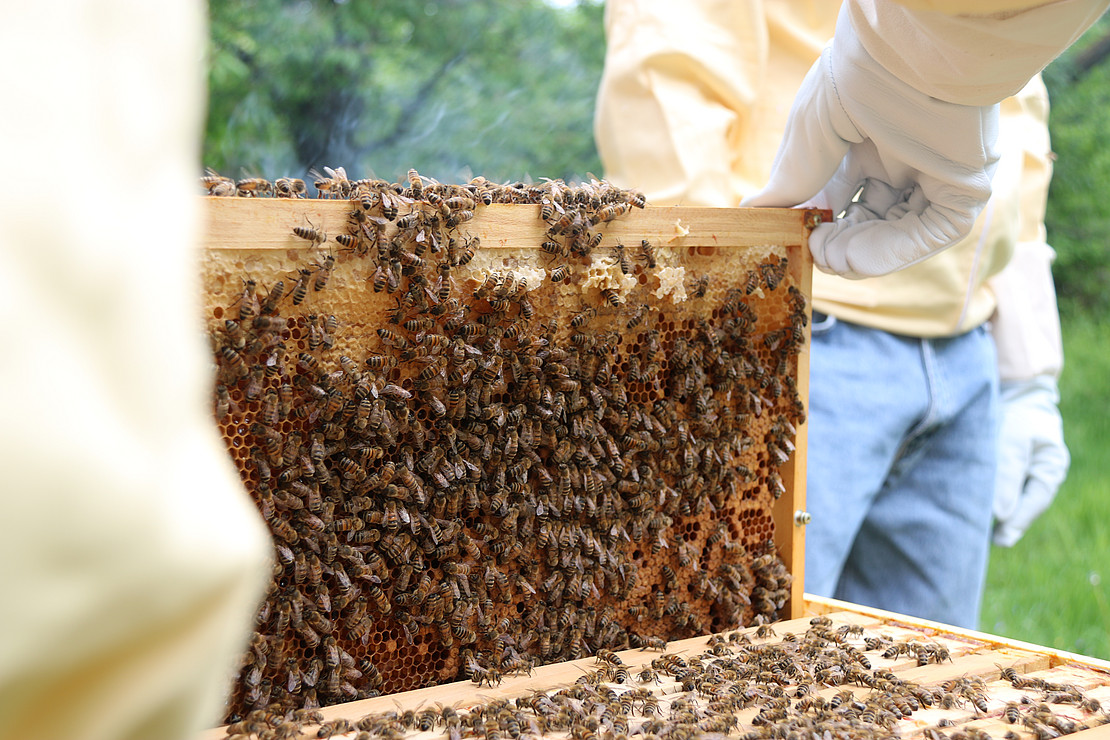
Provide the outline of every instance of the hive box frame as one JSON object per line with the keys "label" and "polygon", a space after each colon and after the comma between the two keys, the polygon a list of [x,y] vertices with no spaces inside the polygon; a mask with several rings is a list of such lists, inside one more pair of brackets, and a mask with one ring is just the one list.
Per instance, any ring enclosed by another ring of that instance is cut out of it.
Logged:
{"label": "hive box frame", "polygon": [[[214,333],[221,324],[221,308],[231,307],[240,288],[239,278],[265,274],[270,281],[281,275],[291,287],[296,275],[296,268],[337,250],[334,240],[318,247],[293,234],[294,228],[307,226],[332,236],[346,232],[352,203],[342,200],[300,200],[206,197],[205,202],[206,221],[202,272],[205,280],[206,316]],[[602,240],[593,253],[609,255],[618,243],[637,245],[643,238],[655,243],[660,250],[687,260],[705,256],[720,260],[751,260],[771,248],[788,259],[788,279],[807,299],[805,310],[808,318],[812,265],[807,244],[808,233],[827,212],[790,209],[717,209],[674,207],[647,207],[600,226]],[[772,503],[775,549],[794,577],[789,600],[779,614],[792,618],[802,614],[804,527],[797,524],[796,512],[804,511],[805,451],[805,424],[797,426],[794,453],[778,469],[786,492]],[[500,259],[525,252],[545,257],[536,247],[547,236],[539,205],[494,205],[479,208],[474,219],[466,224],[465,233],[482,241],[475,264],[484,259],[496,265]],[[789,370],[796,380],[800,399],[808,397],[808,323],[804,343]],[[765,301],[776,306],[786,305],[786,290],[776,291]],[[245,468],[246,450],[239,449],[241,469]],[[260,277],[260,293],[267,286]],[[358,276],[369,281],[369,272]]]}

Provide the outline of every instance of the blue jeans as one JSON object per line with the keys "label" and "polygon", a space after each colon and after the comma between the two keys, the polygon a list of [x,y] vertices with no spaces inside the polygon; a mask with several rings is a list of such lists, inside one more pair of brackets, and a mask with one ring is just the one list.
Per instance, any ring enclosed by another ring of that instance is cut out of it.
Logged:
{"label": "blue jeans", "polygon": [[987,566],[996,459],[996,433],[998,401],[997,363],[992,339],[983,327],[953,338],[924,339],[891,334],[815,314],[813,328],[807,468],[807,509],[813,516],[806,533],[805,587],[808,592],[969,628],[976,628]]}

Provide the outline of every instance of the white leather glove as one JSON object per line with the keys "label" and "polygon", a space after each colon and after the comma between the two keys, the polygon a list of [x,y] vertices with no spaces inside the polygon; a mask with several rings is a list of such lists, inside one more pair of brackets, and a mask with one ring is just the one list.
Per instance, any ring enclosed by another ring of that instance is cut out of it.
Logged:
{"label": "white leather glove", "polygon": [[1017,543],[1030,525],[1051,503],[1068,470],[1070,458],[1063,436],[1062,421],[1057,405],[1059,398],[1056,381],[1052,376],[1043,375],[1027,381],[1002,384],[998,465],[994,503],[995,524],[992,538],[995,545],[1010,547]]}
{"label": "white leather glove", "polygon": [[[844,5],[841,10],[834,38],[808,73],[796,97],[768,185],[740,203],[744,206],[790,207],[803,204],[845,214],[835,222],[819,225],[808,240],[816,265],[823,270],[854,278],[882,275],[914,264],[965,237],[990,194],[990,179],[998,157],[994,144],[997,137],[998,107],[959,105],[932,98],[898,79],[876,62],[860,43]],[[857,202],[851,202],[862,185],[864,190]]]}

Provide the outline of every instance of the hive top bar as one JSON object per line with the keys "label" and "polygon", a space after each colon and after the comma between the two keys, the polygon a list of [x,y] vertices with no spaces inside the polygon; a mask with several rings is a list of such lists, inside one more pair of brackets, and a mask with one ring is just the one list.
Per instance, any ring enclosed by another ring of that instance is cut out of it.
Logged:
{"label": "hive top bar", "polygon": [[[637,244],[643,238],[674,247],[746,247],[772,244],[797,246],[803,244],[809,228],[832,216],[828,211],[769,208],[763,209],[741,208],[650,207],[604,225],[602,246],[611,246],[619,242]],[[204,245],[210,249],[303,249],[310,245],[294,236],[291,228],[312,224],[325,233],[338,234],[345,230],[351,204],[340,200],[296,200],[207,197]],[[478,211],[468,231],[481,239],[483,248],[504,249],[534,248],[546,238],[546,225],[537,217],[522,219],[515,213],[524,209],[533,210],[538,217],[540,205],[493,204]]]}

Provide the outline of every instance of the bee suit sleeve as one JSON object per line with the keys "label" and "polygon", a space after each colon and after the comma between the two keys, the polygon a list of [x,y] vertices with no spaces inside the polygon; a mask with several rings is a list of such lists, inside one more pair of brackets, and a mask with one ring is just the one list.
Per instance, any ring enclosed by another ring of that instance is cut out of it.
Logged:
{"label": "bee suit sleeve", "polygon": [[195,192],[203,87],[203,6],[184,0],[151,3],[140,0],[76,1],[5,6],[0,12],[0,56],[7,71],[0,84],[8,115],[0,116],[0,140],[8,175],[0,180],[0,335],[0,448],[4,461],[0,547],[0,737],[105,740],[186,738],[217,721],[269,571],[269,544],[263,523],[245,493],[212,420],[210,362],[200,322],[195,242],[199,204]]}
{"label": "bee suit sleeve", "polygon": [[741,204],[753,206],[795,206],[806,202],[843,215],[815,229],[809,241],[818,268],[848,277],[878,276],[910,266],[965,238],[990,195],[990,180],[997,162],[998,102],[1014,93],[1093,24],[1107,7],[1105,0],[1066,0],[999,12],[976,13],[974,2],[957,14],[907,7],[888,0],[845,0],[833,39],[802,82],[768,184]]}

